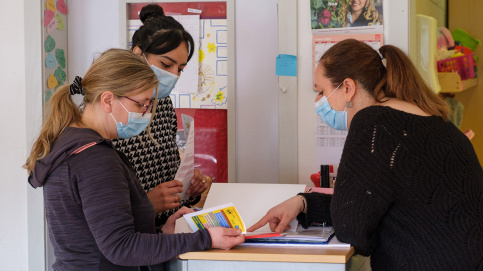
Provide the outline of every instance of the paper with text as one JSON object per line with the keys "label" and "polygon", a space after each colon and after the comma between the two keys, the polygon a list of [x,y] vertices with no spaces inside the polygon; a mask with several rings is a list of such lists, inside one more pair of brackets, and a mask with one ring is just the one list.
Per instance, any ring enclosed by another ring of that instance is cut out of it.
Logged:
{"label": "paper with text", "polygon": [[183,191],[179,195],[182,200],[187,198],[186,194],[187,190],[191,183],[191,179],[194,173],[194,121],[191,121],[189,125],[189,132],[182,158],[181,163],[175,176],[175,180],[180,180],[183,184]]}
{"label": "paper with text", "polygon": [[237,228],[241,230],[242,234],[246,233],[246,228],[244,223],[240,215],[235,207],[232,203],[226,204],[206,209],[196,212],[185,214],[184,217],[191,228],[193,232],[203,229],[213,227]]}

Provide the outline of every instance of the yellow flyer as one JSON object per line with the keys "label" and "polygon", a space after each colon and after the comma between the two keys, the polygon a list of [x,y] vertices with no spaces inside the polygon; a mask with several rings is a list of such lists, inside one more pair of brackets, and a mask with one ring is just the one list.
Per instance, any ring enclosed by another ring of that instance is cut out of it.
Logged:
{"label": "yellow flyer", "polygon": [[196,231],[202,229],[219,226],[229,228],[237,228],[241,230],[243,235],[247,232],[243,221],[237,210],[233,204],[230,203],[210,208],[184,215],[184,217],[193,231]]}

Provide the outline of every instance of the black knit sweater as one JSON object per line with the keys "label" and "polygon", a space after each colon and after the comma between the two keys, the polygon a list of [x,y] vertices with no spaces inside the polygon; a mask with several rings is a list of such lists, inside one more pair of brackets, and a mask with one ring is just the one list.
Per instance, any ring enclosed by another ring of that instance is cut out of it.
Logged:
{"label": "black knit sweater", "polygon": [[300,214],[298,218],[305,227],[313,222],[328,222],[333,224],[337,236],[340,241],[352,244],[358,253],[366,256],[371,255],[371,263],[373,270],[483,270],[483,171],[470,141],[452,124],[434,116],[425,117],[407,113],[383,106],[372,106],[359,111],[353,118],[343,151],[333,197],[321,194],[303,194],[307,199],[307,215]]}

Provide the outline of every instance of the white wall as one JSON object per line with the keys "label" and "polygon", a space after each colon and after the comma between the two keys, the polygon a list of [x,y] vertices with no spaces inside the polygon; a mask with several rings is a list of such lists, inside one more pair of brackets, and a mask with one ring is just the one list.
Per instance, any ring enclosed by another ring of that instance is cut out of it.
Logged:
{"label": "white wall", "polygon": [[278,0],[237,0],[235,4],[236,34],[236,146],[236,152],[237,182],[264,183],[278,183],[279,162],[278,157],[278,118],[279,112],[278,103],[278,78],[275,74],[275,61],[278,54],[278,30],[277,7]]}
{"label": "white wall", "polygon": [[69,1],[68,5],[70,12],[68,18],[68,69],[69,73],[67,82],[72,82],[75,76],[79,76],[83,77],[85,73],[99,53],[111,48],[119,48],[119,0],[84,0],[82,1]]}
{"label": "white wall", "polygon": [[[0,66],[0,81],[3,89],[0,101],[0,123],[3,128],[0,134],[0,150],[2,154],[0,158],[1,172],[0,191],[4,191],[0,197],[0,245],[0,261],[4,270],[27,270],[28,257],[27,250],[27,191],[26,172],[20,168],[25,158],[26,129],[25,124],[26,117],[25,108],[25,58],[24,49],[25,39],[23,31],[18,31],[24,29],[24,1],[8,1],[3,4],[0,10],[1,30],[3,36],[9,39],[2,42],[2,49],[0,55],[3,65]],[[11,12],[15,10],[21,12]]]}
{"label": "white wall", "polygon": [[[0,67],[0,82],[2,82],[2,96],[0,100],[0,124],[2,128],[0,135],[0,173],[0,261],[2,270],[36,270],[30,266],[37,266],[43,269],[44,258],[43,249],[43,210],[41,202],[41,194],[30,187],[27,182],[27,173],[22,167],[30,147],[32,129],[38,128],[37,121],[40,115],[39,106],[40,100],[40,51],[41,47],[40,34],[40,1],[26,0],[24,1],[2,1],[2,9],[0,9],[0,27],[4,40],[1,45],[0,56],[2,63]],[[38,206],[31,209],[26,208],[31,202]],[[31,88],[34,84],[36,89]]]}
{"label": "white wall", "polygon": [[[312,89],[312,38],[310,16],[309,12],[310,8],[310,1],[303,0],[299,0],[298,4],[298,115],[298,183],[306,184],[312,186],[313,184],[310,179],[310,174],[317,173],[320,169],[320,165],[315,164],[316,151],[315,153],[316,133],[316,116],[314,105],[316,94]],[[409,44],[409,4],[410,0],[383,0],[384,16],[384,43],[395,45],[408,52]]]}

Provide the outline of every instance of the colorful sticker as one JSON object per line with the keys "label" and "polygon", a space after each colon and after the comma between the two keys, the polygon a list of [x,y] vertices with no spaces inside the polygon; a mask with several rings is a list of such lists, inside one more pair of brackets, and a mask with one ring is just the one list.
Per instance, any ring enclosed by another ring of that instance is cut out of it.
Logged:
{"label": "colorful sticker", "polygon": [[46,26],[51,22],[54,17],[55,13],[51,10],[50,9],[46,9],[44,12],[44,26]]}
{"label": "colorful sticker", "polygon": [[46,58],[45,62],[45,66],[48,68],[54,68],[57,64],[57,63],[52,52],[50,52]]}
{"label": "colorful sticker", "polygon": [[54,39],[49,35],[46,39],[44,43],[44,46],[45,52],[50,52],[55,48],[56,44]]}
{"label": "colorful sticker", "polygon": [[[44,99],[44,103],[47,103],[50,98],[51,98],[53,94],[51,90],[47,90],[45,93]],[[54,79],[55,81],[55,78]]]}
{"label": "colorful sticker", "polygon": [[64,25],[62,17],[60,14],[56,14],[55,19],[56,17],[57,23],[57,28],[58,30],[62,30],[64,29]]}
{"label": "colorful sticker", "polygon": [[56,9],[55,4],[53,0],[48,0],[46,3],[46,7],[47,9],[53,11],[51,12],[56,13]]}
{"label": "colorful sticker", "polygon": [[54,75],[55,74],[50,74],[47,81],[47,86],[49,89],[53,89],[58,86],[58,81]]}
{"label": "colorful sticker", "polygon": [[57,29],[57,22],[56,18],[52,18],[51,22],[48,24],[47,29],[47,33],[49,34],[53,33],[51,32]]}
{"label": "colorful sticker", "polygon": [[59,66],[54,73],[54,75],[60,85],[64,84],[66,77],[66,73],[62,70],[63,69]]}
{"label": "colorful sticker", "polygon": [[64,1],[65,0],[58,0],[56,4],[57,8],[57,10],[61,13],[65,15],[67,15],[68,12],[67,7]]}
{"label": "colorful sticker", "polygon": [[66,64],[64,50],[62,49],[56,49],[55,54],[57,61],[62,69],[64,69],[66,68]]}

